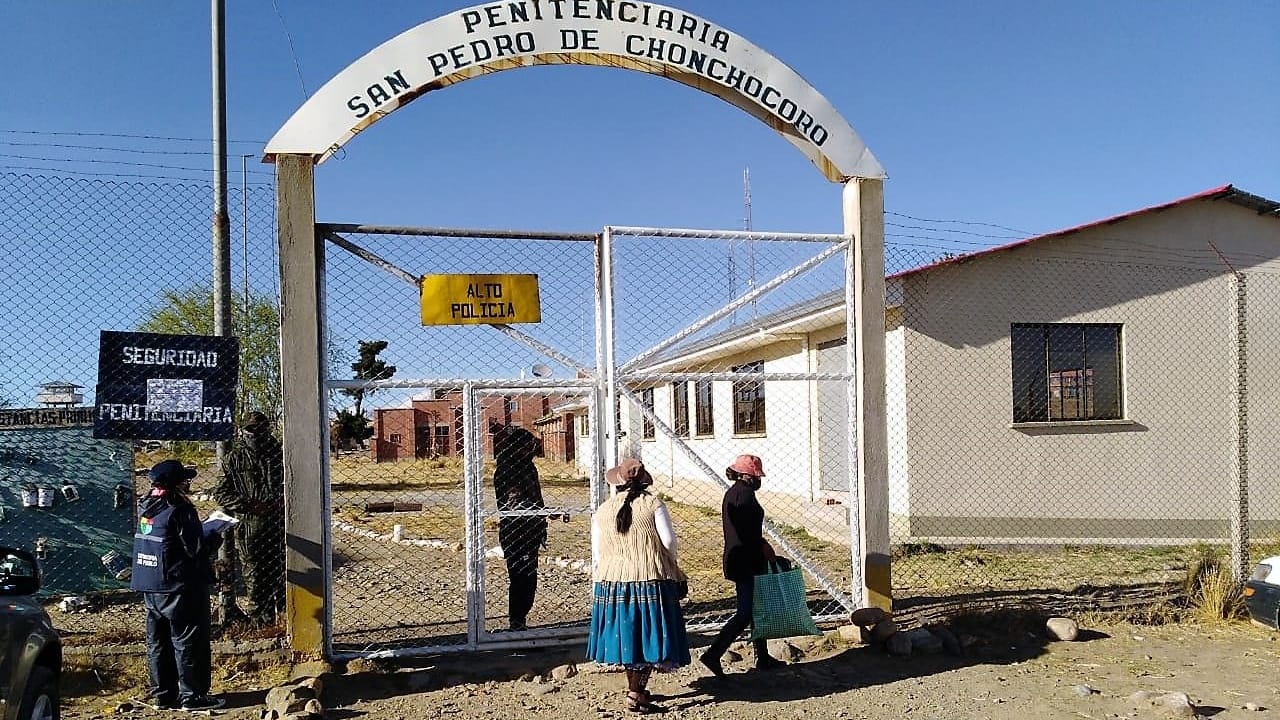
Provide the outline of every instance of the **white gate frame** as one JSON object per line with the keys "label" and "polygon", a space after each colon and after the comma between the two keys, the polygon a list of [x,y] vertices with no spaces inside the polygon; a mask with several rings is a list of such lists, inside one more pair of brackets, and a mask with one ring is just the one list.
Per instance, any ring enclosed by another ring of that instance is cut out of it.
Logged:
{"label": "white gate frame", "polygon": [[[441,378],[370,380],[323,379],[323,390],[461,388],[463,406],[467,613],[467,641],[462,644],[425,646],[363,652],[336,652],[333,646],[331,559],[333,548],[329,536],[323,546],[325,581],[324,649],[335,660],[359,657],[406,657],[450,652],[526,647],[578,640],[586,633],[585,625],[493,634],[485,630],[485,527],[482,429],[479,422],[479,396],[495,392],[538,393],[555,388],[592,395],[595,419],[591,426],[595,462],[591,466],[588,508],[592,513],[608,493],[602,477],[606,468],[617,464],[619,429],[613,407],[623,395],[711,480],[727,488],[728,483],[634,395],[631,384],[701,379],[779,381],[844,381],[849,391],[847,427],[858,438],[860,408],[854,342],[849,343],[846,373],[648,373],[635,371],[642,363],[842,252],[846,273],[846,301],[855,284],[848,272],[855,264],[856,238],[849,235],[751,232],[607,226],[600,235],[560,233],[325,224],[316,226],[318,238],[354,255],[418,290],[420,278],[346,238],[341,233],[593,242],[595,250],[596,346],[595,369],[507,324],[490,327],[585,376],[571,379],[501,379]],[[742,241],[827,243],[831,246],[650,347],[619,367],[616,356],[614,272],[614,236]],[[859,559],[863,558],[864,526],[849,515],[852,584],[847,593],[767,520],[765,530],[777,547],[786,551],[847,612],[863,605],[865,598]],[[860,442],[851,442],[848,482],[852,508],[857,508]],[[331,517],[331,499],[328,493],[328,454],[323,461],[325,518]],[[855,311],[846,310],[846,334],[856,338]],[[559,515],[574,508],[548,508],[540,514]],[[327,309],[322,302],[318,308],[320,326],[324,328]],[[835,620],[842,615],[823,615],[818,620]],[[713,626],[694,624],[689,629],[702,630]]]}
{"label": "white gate frame", "polygon": [[[329,384],[323,373],[327,348],[325,320],[325,233],[334,230],[350,231],[358,226],[319,226],[315,220],[314,155],[283,153],[276,155],[278,236],[280,250],[283,450],[285,470],[286,613],[290,645],[295,651],[332,653],[332,541],[330,484],[327,454],[329,427],[326,400]],[[853,604],[891,608],[888,512],[888,461],[885,385],[883,180],[853,176],[845,181],[843,196],[844,224],[853,248],[846,256],[846,307],[853,307],[846,363],[854,368],[855,380],[849,387],[849,405],[856,408],[856,442],[849,445],[849,465],[857,470],[856,482],[850,482],[850,507],[858,527],[857,553],[851,557]],[[597,370],[607,370],[613,358],[612,343],[604,343],[606,326],[612,339],[612,267],[612,230],[601,236],[537,233],[519,234],[529,239],[596,241],[597,309]],[[605,460],[616,460],[616,434],[604,438],[605,418],[613,429],[611,404],[607,413],[597,415],[597,443]],[[492,232],[488,237],[514,237],[513,233]],[[419,234],[441,236],[449,233],[433,230]],[[402,280],[415,278],[401,270]]]}

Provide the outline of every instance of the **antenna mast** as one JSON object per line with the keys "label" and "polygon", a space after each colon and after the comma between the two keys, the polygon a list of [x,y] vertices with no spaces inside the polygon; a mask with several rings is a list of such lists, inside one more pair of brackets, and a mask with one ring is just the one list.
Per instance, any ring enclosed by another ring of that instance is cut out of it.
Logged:
{"label": "antenna mast", "polygon": [[[751,232],[753,228],[752,197],[750,181],[750,170],[748,165],[744,168],[743,179],[743,192],[744,212],[743,227],[744,231]],[[748,254],[748,269],[747,288],[748,292],[755,290],[756,275],[755,240],[747,240]],[[756,303],[752,300],[751,305],[753,321],[756,317]]]}

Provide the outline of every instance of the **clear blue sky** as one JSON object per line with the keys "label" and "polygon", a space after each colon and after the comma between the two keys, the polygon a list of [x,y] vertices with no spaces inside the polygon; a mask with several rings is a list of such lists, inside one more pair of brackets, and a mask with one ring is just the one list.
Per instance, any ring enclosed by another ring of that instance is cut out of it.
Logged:
{"label": "clear blue sky", "polygon": [[[1256,193],[1280,197],[1280,95],[1268,85],[1280,70],[1280,6],[1275,3],[1105,2],[862,3],[846,1],[686,0],[673,3],[729,27],[794,67],[833,102],[871,147],[889,172],[887,209],[930,217],[985,220],[1034,231],[1054,229],[1231,182]],[[606,223],[735,227],[741,223],[741,168],[752,167],[757,228],[839,230],[838,193],[787,142],[725,103],[680,85],[628,71],[559,67],[522,70],[464,84],[415,102],[347,146],[346,158],[326,163],[318,172],[321,220],[592,229]],[[17,1],[7,4],[0,37],[10,89],[0,111],[2,129],[98,131],[208,137],[208,2]],[[280,20],[267,0],[228,0],[230,137],[265,141],[304,99]],[[387,0],[360,4],[324,0],[277,0],[311,92],[352,60],[406,28],[469,3]],[[257,152],[258,145],[236,145],[236,152]]]}
{"label": "clear blue sky", "polygon": [[[1280,198],[1280,95],[1271,86],[1280,69],[1280,3],[1104,2],[864,3],[845,1],[669,0],[743,35],[800,72],[842,112],[887,169],[886,206],[889,211],[928,218],[992,222],[1035,234],[1176,198],[1227,182],[1267,197]],[[742,170],[751,166],[756,230],[840,231],[839,192],[795,149],[755,120],[710,95],[648,75],[600,68],[542,67],[498,74],[430,94],[382,121],[317,170],[319,220],[340,222],[591,230],[606,224],[735,228],[742,224]],[[208,2],[16,0],[7,4],[0,39],[8,87],[0,118],[0,172],[8,166],[207,178],[206,143],[47,135],[58,131],[209,138]],[[290,0],[267,0],[227,0],[229,127],[233,154],[255,153],[305,99],[285,32],[287,27],[307,89],[313,92],[347,64],[403,30],[467,4],[447,2]],[[1,304],[28,308],[8,318],[16,325],[71,323],[61,313],[79,312],[74,345],[45,349],[44,357],[79,356],[74,364],[26,365],[9,394],[25,395],[32,383],[61,376],[92,386],[92,358],[82,350],[100,328],[127,329],[135,324],[144,300],[117,301],[130,285],[116,276],[113,293],[80,302],[45,302],[57,312],[39,315],[42,301],[24,287],[0,288]],[[184,269],[183,283],[200,279],[208,245],[197,220],[182,241],[156,241],[157,233],[134,237],[120,252]],[[111,233],[104,227],[100,243],[86,242],[74,267],[91,267]],[[149,155],[50,147],[54,143],[144,148]],[[12,334],[0,346],[0,364],[32,342]],[[255,270],[254,285],[268,292],[271,263],[265,255]],[[107,164],[115,160],[190,167],[194,171]],[[951,239],[996,243],[1004,239],[950,235]]]}

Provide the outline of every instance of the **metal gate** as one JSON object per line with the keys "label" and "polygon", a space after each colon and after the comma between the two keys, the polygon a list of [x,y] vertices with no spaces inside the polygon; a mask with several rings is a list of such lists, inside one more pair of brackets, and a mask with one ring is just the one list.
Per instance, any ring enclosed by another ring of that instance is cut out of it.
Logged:
{"label": "metal gate", "polygon": [[[332,441],[327,462],[332,541],[327,582],[326,644],[332,656],[406,655],[577,641],[585,634],[591,599],[590,515],[606,494],[602,471],[624,456],[640,457],[657,480],[653,489],[671,508],[679,537],[681,566],[692,576],[687,618],[692,629],[716,626],[733,613],[733,586],[720,577],[720,502],[725,486],[723,469],[741,452],[763,456],[768,477],[760,494],[773,547],[806,570],[815,617],[834,620],[857,605],[857,533],[850,508],[858,507],[845,457],[843,489],[829,489],[820,438],[835,432],[853,433],[851,351],[837,372],[818,362],[819,344],[852,334],[846,305],[849,246],[846,236],[620,228],[589,234],[360,226],[319,224],[316,229],[327,242],[323,312],[329,353],[326,385],[334,410],[359,403],[368,419],[368,441],[359,448]],[[526,273],[539,275],[543,321],[539,324],[423,327],[418,320],[419,277],[437,273]],[[500,501],[494,481],[501,454],[518,434],[515,427],[532,436],[541,496],[536,503]],[[518,577],[536,577],[537,590],[526,618],[512,612],[530,583]],[[349,409],[330,428],[335,439],[363,422]],[[530,572],[530,544],[537,548],[536,574]]]}

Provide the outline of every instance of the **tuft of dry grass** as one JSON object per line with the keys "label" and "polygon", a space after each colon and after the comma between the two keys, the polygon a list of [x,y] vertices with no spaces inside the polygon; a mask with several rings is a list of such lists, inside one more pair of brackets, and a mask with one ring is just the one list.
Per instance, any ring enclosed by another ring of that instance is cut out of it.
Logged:
{"label": "tuft of dry grass", "polygon": [[132,655],[92,656],[69,656],[64,659],[61,690],[64,698],[71,699],[105,698],[124,693],[138,694],[150,684],[145,654]]}
{"label": "tuft of dry grass", "polygon": [[144,642],[145,638],[144,628],[139,624],[119,624],[104,626],[98,629],[85,641],[78,644],[99,645],[124,645]]}
{"label": "tuft of dry grass", "polygon": [[1192,617],[1201,622],[1210,623],[1243,618],[1245,609],[1241,584],[1233,577],[1231,569],[1217,553],[1205,552],[1189,570],[1184,586],[1184,592]]}

